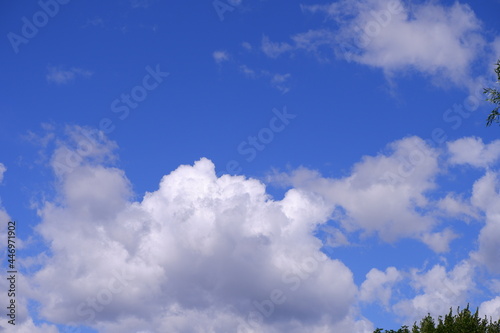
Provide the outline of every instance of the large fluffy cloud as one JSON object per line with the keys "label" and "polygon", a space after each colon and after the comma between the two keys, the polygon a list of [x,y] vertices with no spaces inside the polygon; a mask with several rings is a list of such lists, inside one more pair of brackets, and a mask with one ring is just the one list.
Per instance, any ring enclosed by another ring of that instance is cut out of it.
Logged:
{"label": "large fluffy cloud", "polygon": [[[135,200],[132,187],[123,170],[116,167],[115,145],[100,134],[76,127],[66,129],[66,140],[58,140],[50,161],[55,173],[56,196],[41,203],[38,212],[41,221],[36,228],[49,250],[24,264],[33,274],[20,278],[25,293],[20,303],[20,333],[24,330],[55,330],[54,326],[36,327],[27,310],[27,299],[39,302],[38,316],[51,322],[69,325],[88,325],[102,332],[301,332],[373,332],[373,324],[359,313],[366,304],[378,305],[410,321],[428,313],[444,314],[452,306],[463,306],[475,289],[476,268],[486,265],[494,275],[498,270],[498,174],[491,168],[496,160],[489,152],[496,143],[484,144],[473,138],[466,138],[450,143],[445,154],[417,137],[409,137],[391,143],[379,154],[362,158],[345,177],[326,178],[313,171],[300,168],[288,174],[275,174],[272,179],[292,185],[281,200],[272,199],[261,181],[240,176],[217,176],[213,162],[203,158],[190,165],[182,165],[162,178],[157,189],[145,194],[141,200]],[[471,246],[470,256],[452,267],[439,264],[424,269],[388,267],[372,268],[358,288],[348,267],[333,257],[326,257],[321,250],[322,246],[351,247],[350,236],[360,230],[364,236],[375,235],[384,243],[411,237],[424,243],[440,255],[449,250],[450,242],[457,237],[456,224],[446,222],[451,218],[465,216],[481,221],[484,214],[483,228],[478,236],[477,247]],[[437,180],[446,165],[455,165],[451,170],[476,161],[463,153],[471,143],[481,146],[478,166],[487,167],[485,175],[473,184],[471,194],[440,192]],[[483,303],[484,313],[495,313],[499,301],[494,298]],[[319,229],[328,234],[324,243],[314,235]],[[401,284],[409,284],[413,292],[401,294]]]}
{"label": "large fluffy cloud", "polygon": [[272,332],[322,332],[326,329],[336,328],[338,332],[351,332],[352,325],[360,327],[358,332],[368,332],[373,328],[365,319],[357,320],[354,308],[357,290],[350,270],[340,261],[328,258],[320,251],[322,244],[313,234],[317,226],[327,221],[332,207],[319,196],[305,191],[291,189],[281,201],[272,200],[266,193],[265,185],[259,181],[238,176],[216,176],[213,163],[204,158],[191,165],[184,165],[163,177],[157,190],[146,194],[141,201],[130,201],[130,185],[123,171],[116,168],[88,162],[90,155],[94,161],[98,154],[110,155],[111,144],[99,139],[83,141],[85,136],[74,134],[70,136],[73,143],[61,145],[51,162],[58,167],[58,196],[52,201],[45,201],[39,212],[42,222],[36,227],[49,246],[51,255],[31,279],[32,286],[30,293],[40,304],[40,315],[54,323],[91,325],[103,332],[167,331],[172,332],[245,332],[261,331]]}

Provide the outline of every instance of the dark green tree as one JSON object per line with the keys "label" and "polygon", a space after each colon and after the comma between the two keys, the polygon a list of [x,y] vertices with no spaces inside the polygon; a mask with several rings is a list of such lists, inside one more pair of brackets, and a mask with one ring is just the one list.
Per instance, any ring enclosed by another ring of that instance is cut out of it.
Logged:
{"label": "dark green tree", "polygon": [[[499,123],[500,121],[500,114],[499,110],[500,106],[500,91],[496,89],[492,88],[485,88],[483,92],[489,97],[486,100],[497,106],[492,110],[487,119],[486,125],[489,126],[494,122]],[[500,84],[500,58],[496,64],[495,72],[497,75],[497,84]]]}
{"label": "dark green tree", "polygon": [[379,328],[373,333],[500,333],[500,319],[494,322],[490,319],[479,317],[478,308],[474,314],[469,310],[469,306],[468,306],[461,311],[457,308],[457,314],[453,315],[451,308],[450,311],[445,317],[439,316],[437,324],[435,322],[432,316],[429,314],[421,320],[419,324],[414,323],[411,332],[410,331],[407,326],[402,326],[398,331],[390,330],[383,330]]}

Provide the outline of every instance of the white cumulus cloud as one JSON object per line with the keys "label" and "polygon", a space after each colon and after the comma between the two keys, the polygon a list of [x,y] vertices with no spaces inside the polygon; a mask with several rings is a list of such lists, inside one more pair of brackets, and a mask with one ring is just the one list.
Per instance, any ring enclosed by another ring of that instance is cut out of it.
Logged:
{"label": "white cumulus cloud", "polygon": [[475,287],[474,276],[474,267],[469,261],[462,261],[455,266],[452,270],[448,271],[442,265],[436,265],[428,271],[422,272],[414,269],[411,273],[411,285],[418,293],[414,298],[402,300],[393,306],[395,313],[404,318],[409,322],[419,320],[430,313],[434,316],[445,314],[449,312],[450,307],[456,309],[459,305],[463,308],[466,304],[468,295],[472,293]]}
{"label": "white cumulus cloud", "polygon": [[[131,201],[131,185],[122,170],[93,163],[85,158],[65,173],[59,173],[58,196],[55,201],[45,201],[39,211],[41,222],[36,229],[50,246],[51,255],[31,279],[33,297],[40,303],[40,315],[49,321],[67,324],[84,324],[97,328],[100,332],[149,331],[187,332],[234,331],[255,328],[268,332],[322,332],[326,329],[338,328],[338,332],[352,332],[352,326],[359,326],[358,332],[370,332],[371,324],[354,313],[357,289],[351,271],[340,261],[326,257],[320,250],[322,243],[313,234],[317,226],[327,221],[332,207],[318,195],[295,189],[289,190],[281,201],[272,200],[261,182],[239,176],[216,176],[213,162],[203,158],[192,165],[184,165],[162,178],[157,190],[147,193],[141,201]],[[105,141],[100,143],[105,147],[95,146],[94,151],[109,154]]]}
{"label": "white cumulus cloud", "polygon": [[[431,209],[426,193],[436,187],[435,178],[439,172],[437,151],[425,144],[422,139],[415,137],[410,137],[391,143],[388,147],[388,153],[375,156],[366,156],[354,166],[349,176],[338,179],[324,178],[312,171],[305,169],[299,169],[284,178],[294,186],[318,193],[333,205],[341,209],[332,216],[348,231],[360,230],[367,235],[374,233],[378,234],[384,241],[392,242],[405,237],[409,237],[422,240],[432,247],[433,243],[428,241],[433,228],[437,222],[433,216],[425,213],[425,209]],[[453,237],[442,237],[445,242]],[[442,249],[433,247],[436,251]]]}
{"label": "white cumulus cloud", "polygon": [[392,286],[402,279],[401,273],[394,267],[388,267],[385,272],[379,270],[375,268],[371,269],[366,276],[366,280],[362,284],[360,288],[360,300],[367,302],[379,302],[388,307],[392,294]]}
{"label": "white cumulus cloud", "polygon": [[465,4],[455,3],[449,7],[433,3],[415,4],[412,13],[407,9],[402,1],[396,0],[392,1],[365,0],[352,3],[345,1],[338,2],[337,11],[332,17],[337,20],[345,18],[346,13],[354,15],[351,21],[341,29],[341,40],[346,43],[344,47],[345,52],[350,52],[353,61],[380,68],[388,72],[415,69],[429,75],[441,75],[457,83],[468,76],[468,71],[472,62],[480,53],[485,43],[481,34],[481,24],[469,6]]}
{"label": "white cumulus cloud", "polygon": [[495,140],[488,144],[484,144],[481,138],[473,137],[467,137],[446,143],[450,154],[449,162],[453,164],[468,164],[475,167],[489,168],[500,158],[500,140]]}
{"label": "white cumulus cloud", "polygon": [[483,302],[479,307],[481,316],[485,316],[488,318],[490,318],[495,321],[496,320],[500,317],[500,296],[498,296],[488,301]]}
{"label": "white cumulus cloud", "polygon": [[[37,205],[40,222],[35,228],[47,245],[49,251],[23,261],[33,274],[22,277],[26,297],[20,300],[20,327],[36,329],[26,309],[27,299],[37,300],[39,318],[58,324],[91,326],[101,332],[252,332],[306,332],[372,333],[373,324],[359,313],[361,307],[373,303],[408,320],[418,319],[430,312],[440,314],[448,312],[450,306],[462,305],[475,290],[475,269],[482,265],[498,273],[498,251],[500,203],[498,174],[490,169],[472,186],[470,200],[461,194],[448,193],[437,198],[432,192],[439,187],[435,180],[442,171],[440,151],[429,146],[419,137],[409,137],[390,143],[380,154],[364,157],[342,178],[325,178],[316,172],[302,168],[287,174],[277,174],[272,178],[292,185],[281,200],[272,199],[261,181],[241,176],[216,175],[214,163],[204,157],[190,165],[182,165],[162,177],[157,187],[137,200],[125,172],[116,166],[115,145],[101,134],[78,127],[66,127],[64,139],[54,139],[56,146],[50,161],[55,173],[56,196]],[[341,260],[322,254],[322,246],[342,247],[353,246],[348,237],[360,230],[361,237],[374,234],[385,243],[411,237],[426,244],[437,253],[448,252],[450,242],[458,236],[453,224],[441,225],[440,217],[449,211],[453,217],[467,215],[485,221],[470,256],[451,268],[436,264],[429,269],[372,268],[359,288],[355,285],[352,272]],[[484,313],[496,313],[498,301],[491,299],[483,303]],[[402,295],[398,288],[403,282],[410,284],[414,293]],[[323,230],[326,239],[324,243],[314,235]],[[490,290],[497,288],[492,280]]]}
{"label": "white cumulus cloud", "polygon": [[418,72],[433,79],[435,83],[448,86],[450,82],[474,90],[476,80],[471,77],[471,66],[487,49],[492,51],[500,45],[497,40],[490,43],[486,40],[486,34],[481,23],[469,5],[456,2],[450,6],[433,2],[416,3],[408,6],[407,2],[399,0],[386,1],[378,0],[342,0],[328,4],[302,5],[301,9],[306,14],[321,14],[326,16],[329,23],[319,28],[315,27],[291,36],[289,41],[282,42],[272,41],[267,36],[263,37],[261,46],[262,52],[273,59],[285,53],[303,50],[315,54],[319,60],[326,60],[333,49],[338,58],[382,69],[389,78],[401,73]]}

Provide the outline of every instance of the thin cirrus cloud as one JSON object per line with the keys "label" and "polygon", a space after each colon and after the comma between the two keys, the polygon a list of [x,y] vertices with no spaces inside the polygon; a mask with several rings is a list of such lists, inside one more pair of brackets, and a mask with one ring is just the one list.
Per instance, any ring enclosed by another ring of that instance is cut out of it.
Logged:
{"label": "thin cirrus cloud", "polygon": [[93,72],[81,68],[73,67],[67,69],[63,66],[48,66],[47,69],[46,80],[50,83],[54,83],[59,85],[63,85],[68,84],[74,81],[77,77],[90,78],[93,74]]}
{"label": "thin cirrus cloud", "polygon": [[290,90],[290,84],[289,82],[291,78],[291,74],[289,73],[284,74],[272,73],[266,70],[256,70],[251,68],[246,65],[239,65],[239,71],[244,74],[248,78],[255,79],[259,78],[264,77],[269,79],[269,84],[274,88],[280,91],[284,94]]}
{"label": "thin cirrus cloud", "polygon": [[251,51],[253,49],[252,45],[248,42],[242,42],[241,45],[241,47],[248,51]]}
{"label": "thin cirrus cloud", "polygon": [[289,89],[287,82],[291,77],[291,74],[287,73],[285,74],[274,74],[271,79],[271,85],[282,92],[282,93],[286,93],[290,90]]}
{"label": "thin cirrus cloud", "polygon": [[[251,79],[266,78],[268,81],[270,86],[278,90],[283,94],[287,93],[290,89],[290,84],[291,74],[289,73],[282,74],[278,73],[274,73],[267,70],[258,69],[254,69],[244,64],[241,64],[237,66],[239,72],[243,74],[247,78]],[[230,62],[231,58],[230,54],[226,51],[220,50],[212,52],[212,56],[215,62],[219,65],[228,62]]]}
{"label": "thin cirrus cloud", "polygon": [[221,63],[229,60],[229,55],[226,51],[218,50],[219,51],[214,51],[212,55],[216,63],[220,64]]}
{"label": "thin cirrus cloud", "polygon": [[149,8],[153,2],[155,0],[130,0],[130,4],[132,8]]}
{"label": "thin cirrus cloud", "polygon": [[0,163],[0,184],[1,184],[3,180],[4,174],[5,173],[7,169],[3,163]]}

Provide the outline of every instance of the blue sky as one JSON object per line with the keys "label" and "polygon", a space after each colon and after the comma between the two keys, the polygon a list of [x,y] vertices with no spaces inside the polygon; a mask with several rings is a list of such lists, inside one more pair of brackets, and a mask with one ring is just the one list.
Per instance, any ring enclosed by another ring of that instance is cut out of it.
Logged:
{"label": "blue sky", "polygon": [[[425,314],[444,315],[450,307],[479,306],[481,314],[500,318],[499,214],[500,188],[498,127],[485,128],[485,119],[492,106],[483,101],[482,87],[495,86],[494,64],[500,56],[499,0],[485,2],[348,0],[314,2],[246,0],[164,2],[157,0],[87,1],[43,0],[3,3],[0,18],[3,87],[0,102],[0,217],[5,245],[8,220],[17,221],[17,315],[15,328],[3,317],[0,330],[8,332],[313,332],[366,333],[380,326],[388,329],[415,322]],[[1,279],[2,293],[7,293],[7,279]]]}

